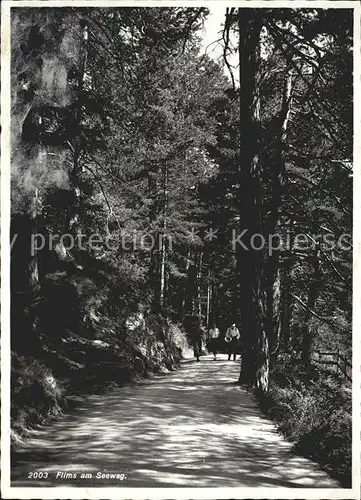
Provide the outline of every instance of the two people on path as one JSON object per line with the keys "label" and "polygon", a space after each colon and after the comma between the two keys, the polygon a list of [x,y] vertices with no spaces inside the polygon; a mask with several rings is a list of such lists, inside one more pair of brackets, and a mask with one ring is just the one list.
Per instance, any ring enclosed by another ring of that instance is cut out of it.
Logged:
{"label": "two people on path", "polygon": [[[224,339],[227,345],[228,360],[230,360],[232,355],[234,360],[236,360],[236,355],[239,350],[239,341],[241,336],[238,328],[234,322],[226,331],[225,339]],[[220,332],[215,323],[214,323],[209,331],[208,344],[208,348],[213,354],[215,361],[217,358],[217,353],[220,349],[220,343],[221,341],[220,336]]]}
{"label": "two people on path", "polygon": [[234,322],[227,330],[225,337],[225,341],[227,344],[228,360],[230,360],[233,353],[233,360],[236,360],[236,355],[239,348],[240,333]]}
{"label": "two people on path", "polygon": [[[230,360],[232,355],[234,360],[236,360],[236,356],[239,348],[240,333],[234,322],[227,330],[224,339],[227,345],[228,360]],[[202,353],[202,343],[204,332],[200,324],[197,322],[191,326],[191,340],[196,361],[200,361],[200,357]],[[214,323],[209,331],[208,336],[208,342],[207,347],[209,351],[211,351],[214,357],[213,359],[217,361],[217,354],[221,348],[221,343],[220,332],[216,324]]]}

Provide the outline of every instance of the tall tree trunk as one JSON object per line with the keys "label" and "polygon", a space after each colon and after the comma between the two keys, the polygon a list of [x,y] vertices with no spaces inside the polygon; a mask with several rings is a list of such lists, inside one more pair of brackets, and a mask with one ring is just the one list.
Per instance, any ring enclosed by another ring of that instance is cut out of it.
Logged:
{"label": "tall tree trunk", "polygon": [[209,268],[208,270],[207,283],[207,295],[206,316],[206,325],[207,331],[209,330],[211,322],[211,313],[212,293],[211,272]]}
{"label": "tall tree trunk", "polygon": [[202,286],[201,288],[202,272],[203,254],[204,253],[200,252],[198,258],[197,268],[196,287],[197,291],[196,293],[197,309],[197,313],[199,318],[202,318]]}
{"label": "tall tree trunk", "polygon": [[302,361],[306,367],[310,365],[311,361],[311,350],[313,337],[311,329],[309,324],[316,302],[320,284],[321,278],[320,269],[319,250],[314,257],[314,270],[311,279],[307,303],[307,307],[305,311],[304,325],[302,333],[302,344],[301,357]]}
{"label": "tall tree trunk", "polygon": [[197,264],[196,266],[197,258],[197,254],[192,257],[194,258],[189,260],[189,263],[187,273],[186,297],[185,300],[185,313],[187,314],[196,315],[196,297],[197,289],[196,285],[197,279]]}
{"label": "tall tree trunk", "polygon": [[200,277],[200,268],[202,264],[202,254],[195,253],[192,260],[190,258],[191,256],[189,251],[189,257],[187,260],[187,278],[186,289],[184,299],[184,305],[183,309],[185,314],[189,314],[200,317],[201,310],[201,306],[200,302],[201,298]]}
{"label": "tall tree trunk", "polygon": [[160,310],[164,310],[165,302],[166,279],[166,254],[167,250],[166,245],[166,237],[163,232],[160,236],[160,246],[161,244],[160,253],[160,260],[159,283],[159,304]]}
{"label": "tall tree trunk", "polygon": [[154,297],[153,306],[155,310],[162,311],[164,307],[166,284],[166,253],[167,253],[165,232],[166,228],[167,180],[167,166],[158,166],[148,174],[148,179],[149,195],[154,200],[150,211],[150,224],[156,224],[154,231],[155,244],[151,251],[150,277],[154,292]]}
{"label": "tall tree trunk", "polygon": [[291,262],[288,258],[281,270],[281,300],[280,323],[280,339],[281,347],[284,352],[288,350],[291,337],[291,325],[293,305],[293,301],[291,293]]}
{"label": "tall tree trunk", "polygon": [[[31,290],[37,290],[39,287],[39,253],[36,245],[32,245],[31,252],[31,257],[29,263],[29,281]],[[38,209],[40,202],[39,188],[35,188],[34,196],[33,197],[30,212],[30,218],[32,231],[32,235],[31,242],[36,242],[38,231]]]}
{"label": "tall tree trunk", "polygon": [[[50,151],[54,146],[58,152],[66,150],[62,135],[54,132],[58,126],[64,109],[69,107],[69,86],[64,80],[73,57],[73,48],[77,47],[78,41],[72,30],[64,29],[71,14],[56,9],[52,12],[39,9],[18,9],[12,17],[12,69],[12,149],[14,153],[14,165],[13,178],[14,184],[29,204],[29,214],[20,216],[16,203],[12,207],[12,215],[20,241],[26,244],[23,249],[14,249],[11,280],[12,290],[12,314],[12,338],[17,341],[15,329],[22,333],[21,343],[29,346],[31,341],[33,350],[39,338],[39,311],[38,304],[41,296],[40,289],[49,259],[43,256],[47,252],[36,249],[36,244],[46,243],[48,235],[46,229],[40,225],[40,208],[42,200],[53,186],[59,187],[57,181],[53,182],[53,166],[50,156]],[[49,76],[42,64],[46,59],[56,70]],[[22,309],[18,307],[20,303],[24,304]],[[41,233],[35,241],[36,233]],[[23,325],[19,329],[17,321]],[[68,170],[64,165],[64,174]],[[28,336],[28,332],[36,334]]]}
{"label": "tall tree trunk", "polygon": [[[155,244],[151,247],[150,256],[149,279],[153,292],[153,306],[154,310],[158,310],[159,303],[158,286],[158,268],[159,250],[160,244],[159,239],[159,235],[155,227],[152,232]],[[150,207],[149,216],[149,221],[151,228],[155,224],[158,216],[159,210],[159,166],[155,169],[150,169],[148,173],[148,188],[149,198],[153,200],[153,201]]]}
{"label": "tall tree trunk", "polygon": [[168,168],[165,164],[162,169],[162,183],[163,187],[162,194],[162,230],[160,236],[160,253],[159,286],[159,307],[161,311],[164,311],[165,302],[166,286],[166,270],[167,248],[166,234],[167,224],[168,200]]}
{"label": "tall tree trunk", "polygon": [[210,324],[215,323],[216,323],[219,328],[221,327],[219,320],[219,312],[220,308],[219,303],[219,290],[216,284],[217,283],[212,283],[211,292],[211,319]]}
{"label": "tall tree trunk", "polygon": [[239,36],[240,76],[240,125],[241,147],[241,164],[239,170],[240,187],[238,200],[240,213],[240,231],[248,230],[242,240],[246,248],[236,241],[237,273],[240,284],[240,304],[242,331],[245,351],[239,381],[243,383],[254,385],[263,392],[268,391],[268,377],[269,363],[268,340],[263,324],[264,318],[264,300],[261,281],[263,264],[263,251],[254,249],[255,241],[253,235],[261,232],[261,217],[260,180],[261,171],[260,154],[260,35],[263,24],[262,12],[249,9],[238,8]]}
{"label": "tall tree trunk", "polygon": [[184,289],[182,301],[182,317],[183,321],[186,313],[186,308],[187,300],[189,292],[188,286],[189,280],[189,274],[190,260],[191,254],[190,249],[188,249],[187,254],[185,265],[186,277],[187,275],[186,283]]}
{"label": "tall tree trunk", "polygon": [[[280,211],[282,200],[282,194],[285,182],[285,154],[288,124],[291,111],[292,91],[292,73],[289,69],[286,75],[279,118],[280,126],[279,137],[275,157],[270,160],[271,166],[270,170],[271,176],[271,191],[272,195],[267,227],[268,226],[268,235],[275,235],[277,230],[280,226]],[[270,247],[266,269],[267,276],[266,280],[267,296],[266,319],[266,328],[270,346],[270,355],[271,367],[276,361],[280,345],[281,329],[281,274],[279,262],[279,250]]]}
{"label": "tall tree trunk", "polygon": [[82,172],[82,168],[80,164],[80,159],[82,150],[81,141],[81,128],[83,100],[84,86],[87,74],[88,48],[88,27],[84,20],[81,24],[82,32],[81,37],[82,41],[80,45],[79,76],[77,82],[77,92],[78,94],[75,111],[75,121],[77,128],[77,134],[72,144],[68,143],[71,149],[73,164],[73,168],[69,175],[70,184],[73,192],[73,197],[71,205],[68,209],[69,211],[67,225],[67,229],[75,233],[77,232],[79,224],[79,209],[81,201],[80,176]]}
{"label": "tall tree trunk", "polygon": [[292,248],[295,235],[293,229],[294,222],[290,219],[289,224],[290,230],[288,248],[283,259],[281,269],[281,296],[280,303],[281,307],[280,314],[280,337],[281,349],[286,352],[289,350],[291,337],[291,324],[294,301],[292,295],[292,270],[294,258],[292,254]]}
{"label": "tall tree trunk", "polygon": [[281,271],[279,266],[278,259],[272,259],[272,266],[269,270],[269,279],[267,283],[266,321],[265,324],[270,346],[270,367],[274,366],[276,361],[280,346],[281,332],[281,275]]}

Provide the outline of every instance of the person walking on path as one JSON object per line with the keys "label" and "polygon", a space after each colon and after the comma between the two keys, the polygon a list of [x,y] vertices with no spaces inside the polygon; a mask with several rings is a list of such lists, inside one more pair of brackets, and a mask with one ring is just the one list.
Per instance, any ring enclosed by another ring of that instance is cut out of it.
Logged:
{"label": "person walking on path", "polygon": [[208,346],[209,350],[213,353],[214,359],[215,361],[219,347],[219,339],[220,333],[215,323],[214,322],[212,327],[209,331],[208,340]]}
{"label": "person walking on path", "polygon": [[228,344],[228,360],[232,359],[231,358],[232,353],[233,355],[233,360],[236,360],[236,356],[237,352],[238,344],[240,337],[240,333],[234,322],[227,330],[225,337],[226,344],[227,342]]}
{"label": "person walking on path", "polygon": [[194,352],[194,356],[196,359],[196,361],[200,361],[199,358],[202,352],[202,343],[203,331],[200,325],[199,324],[195,324],[192,328],[191,333],[191,340]]}

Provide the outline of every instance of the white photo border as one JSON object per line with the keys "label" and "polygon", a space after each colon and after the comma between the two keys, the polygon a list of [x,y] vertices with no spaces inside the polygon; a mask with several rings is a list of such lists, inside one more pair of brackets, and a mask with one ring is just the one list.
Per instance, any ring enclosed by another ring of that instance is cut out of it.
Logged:
{"label": "white photo border", "polygon": [[[361,193],[361,71],[360,58],[361,54],[360,21],[361,4],[357,1],[321,0],[252,0],[227,2],[216,0],[203,1],[199,0],[133,0],[2,0],[1,5],[1,220],[1,403],[1,497],[7,499],[96,499],[100,498],[141,500],[156,499],[257,499],[340,499],[351,500],[360,498],[360,492],[361,378],[360,374],[361,358],[361,344],[358,333],[361,326],[361,208],[359,200]],[[325,488],[279,488],[275,487],[235,488],[151,488],[103,487],[94,488],[70,487],[11,487],[10,480],[10,189],[11,171],[10,162],[11,84],[10,71],[11,49],[11,8],[68,7],[126,7],[135,5],[139,7],[167,7],[172,6],[183,7],[213,7],[217,5],[248,8],[313,8],[352,9],[354,18],[353,31],[354,49],[353,69],[354,99],[353,189],[353,365],[352,418],[353,422],[352,447],[352,488],[329,489]]]}

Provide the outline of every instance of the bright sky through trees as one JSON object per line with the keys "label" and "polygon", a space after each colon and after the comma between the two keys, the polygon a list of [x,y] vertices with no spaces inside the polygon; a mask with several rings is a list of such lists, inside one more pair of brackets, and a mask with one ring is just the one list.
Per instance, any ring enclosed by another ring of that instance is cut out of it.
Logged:
{"label": "bright sky through trees", "polygon": [[[216,5],[210,8],[210,12],[204,24],[204,27],[202,31],[203,39],[202,48],[210,57],[219,62],[223,62],[223,57],[224,43],[222,38],[226,11],[226,6]],[[238,82],[238,73],[237,69],[238,61],[237,53],[228,53],[228,60],[230,65],[234,67],[233,70],[235,81]],[[237,41],[234,36],[231,35],[232,48],[237,48]],[[229,69],[225,66],[224,71],[228,78],[229,76]]]}

